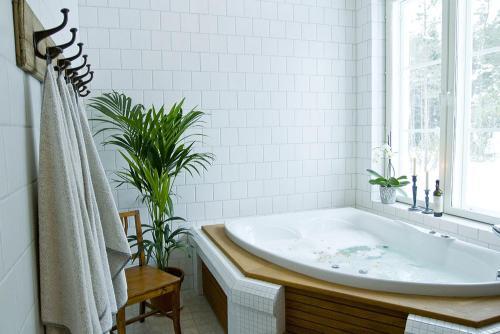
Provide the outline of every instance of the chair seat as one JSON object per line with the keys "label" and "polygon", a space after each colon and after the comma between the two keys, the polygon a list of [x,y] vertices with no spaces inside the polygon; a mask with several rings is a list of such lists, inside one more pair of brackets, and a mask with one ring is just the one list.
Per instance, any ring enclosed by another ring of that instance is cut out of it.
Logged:
{"label": "chair seat", "polygon": [[125,273],[128,287],[128,296],[129,302],[126,304],[130,305],[136,303],[138,298],[144,300],[152,298],[156,294],[155,292],[160,290],[164,293],[169,292],[169,290],[173,291],[176,285],[180,284],[180,279],[175,276],[148,265],[138,266],[125,269]]}

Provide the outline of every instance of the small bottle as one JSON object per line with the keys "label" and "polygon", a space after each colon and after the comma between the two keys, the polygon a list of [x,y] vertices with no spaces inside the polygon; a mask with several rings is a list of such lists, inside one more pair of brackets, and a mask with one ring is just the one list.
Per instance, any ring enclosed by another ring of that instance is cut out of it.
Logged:
{"label": "small bottle", "polygon": [[434,215],[436,217],[441,217],[443,214],[443,192],[440,188],[440,181],[436,179],[436,187],[433,193],[433,197]]}

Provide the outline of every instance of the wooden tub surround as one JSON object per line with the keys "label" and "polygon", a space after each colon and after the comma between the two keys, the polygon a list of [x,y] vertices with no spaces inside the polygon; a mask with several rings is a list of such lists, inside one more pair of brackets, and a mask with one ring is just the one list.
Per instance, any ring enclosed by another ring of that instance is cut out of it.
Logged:
{"label": "wooden tub surround", "polygon": [[224,331],[227,333],[228,325],[227,302],[227,297],[223,290],[215,278],[204,263],[202,263],[202,277],[203,293],[205,296]]}
{"label": "wooden tub surround", "polygon": [[444,297],[398,294],[357,288],[327,282],[294,272],[266,261],[248,252],[230,240],[222,225],[207,225],[202,227],[203,232],[246,277],[277,284],[285,287],[285,307],[286,329],[288,333],[404,333],[407,315],[412,314],[478,328],[500,322],[500,296],[476,297]]}

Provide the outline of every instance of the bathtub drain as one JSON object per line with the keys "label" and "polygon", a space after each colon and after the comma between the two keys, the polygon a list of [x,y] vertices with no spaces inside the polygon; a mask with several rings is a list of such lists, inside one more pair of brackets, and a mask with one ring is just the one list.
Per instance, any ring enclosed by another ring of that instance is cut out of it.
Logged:
{"label": "bathtub drain", "polygon": [[368,272],[368,270],[362,269],[361,269],[357,272],[359,272],[359,274],[367,274]]}

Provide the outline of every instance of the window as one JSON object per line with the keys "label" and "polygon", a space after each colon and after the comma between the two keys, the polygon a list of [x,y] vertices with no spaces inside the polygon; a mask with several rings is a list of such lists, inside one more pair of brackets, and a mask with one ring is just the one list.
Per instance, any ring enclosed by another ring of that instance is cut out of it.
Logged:
{"label": "window", "polygon": [[[387,88],[388,124],[393,135],[394,150],[398,152],[396,164],[399,174],[412,175],[412,159],[416,158],[420,190],[425,183],[425,172],[429,171],[431,180],[440,179],[445,191],[445,209],[447,213],[487,222],[494,222],[494,217],[500,217],[500,196],[496,195],[500,184],[500,0],[388,0],[388,73]],[[419,199],[423,199],[423,191],[419,191]],[[407,197],[400,201],[410,201]]]}

